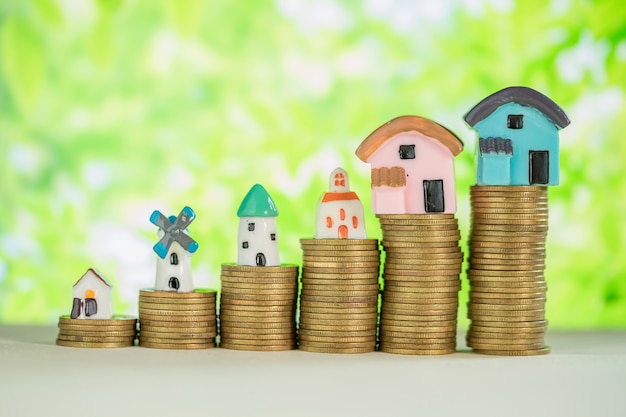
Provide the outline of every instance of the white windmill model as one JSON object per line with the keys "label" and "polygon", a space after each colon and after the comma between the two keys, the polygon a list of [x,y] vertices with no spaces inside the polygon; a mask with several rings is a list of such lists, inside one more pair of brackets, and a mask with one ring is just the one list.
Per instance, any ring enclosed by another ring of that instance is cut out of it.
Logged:
{"label": "white windmill model", "polygon": [[185,206],[178,216],[167,217],[156,209],[150,217],[150,222],[159,227],[158,234],[160,238],[159,242],[152,248],[158,256],[155,286],[156,291],[194,292],[191,271],[191,257],[198,249],[198,243],[190,237],[186,229],[196,217],[195,213],[190,207]]}

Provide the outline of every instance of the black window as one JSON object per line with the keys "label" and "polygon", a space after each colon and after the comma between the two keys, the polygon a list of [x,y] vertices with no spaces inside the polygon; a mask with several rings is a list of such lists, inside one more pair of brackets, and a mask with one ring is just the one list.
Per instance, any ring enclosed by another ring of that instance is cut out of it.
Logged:
{"label": "black window", "polygon": [[242,244],[242,248],[247,249],[249,246],[248,242],[246,241],[245,240]]}
{"label": "black window", "polygon": [[248,224],[248,231],[254,231],[255,229],[255,223],[253,222]]}
{"label": "black window", "polygon": [[522,129],[523,127],[523,115],[508,115],[507,126],[510,129]]}
{"label": "black window", "polygon": [[86,298],[85,301],[85,316],[89,317],[93,315],[97,314],[97,302],[95,299],[91,298]]}
{"label": "black window", "polygon": [[270,236],[272,241],[275,241],[276,239],[276,235],[275,233],[271,233],[271,234]]}
{"label": "black window", "polygon": [[170,255],[170,264],[173,265],[177,265],[179,264],[179,260],[177,254],[175,252]]}
{"label": "black window", "polygon": [[415,159],[415,145],[400,145],[399,149],[399,153],[400,159]]}

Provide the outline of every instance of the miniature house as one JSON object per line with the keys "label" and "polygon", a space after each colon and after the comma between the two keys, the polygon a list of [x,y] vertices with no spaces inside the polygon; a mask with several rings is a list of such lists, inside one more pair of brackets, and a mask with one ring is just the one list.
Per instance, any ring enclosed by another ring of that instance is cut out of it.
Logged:
{"label": "miniature house", "polygon": [[186,227],[196,218],[195,211],[186,205],[177,216],[171,216],[167,217],[156,209],[149,218],[152,223],[159,227],[158,235],[160,239],[152,248],[158,256],[157,261],[157,268],[155,284],[155,290],[162,291],[193,292],[194,288],[191,273],[191,256],[199,249],[196,241],[190,237]]}
{"label": "miniature house", "polygon": [[361,144],[356,151],[356,155],[363,161],[371,164],[372,209],[375,214],[414,214],[437,213],[456,213],[456,203],[453,158],[463,150],[463,144],[454,134],[442,126],[430,120],[417,116],[401,116],[390,121],[372,132]]}
{"label": "miniature house", "polygon": [[336,168],[330,175],[330,183],[329,187],[330,191],[324,194],[317,207],[315,239],[322,239],[337,238],[344,239],[366,239],[366,235],[363,206],[356,193],[350,191],[349,185],[348,174],[341,168]]}
{"label": "miniature house", "polygon": [[478,133],[477,160],[477,185],[556,185],[559,181],[559,144],[558,131],[571,123],[563,110],[548,97],[532,89],[525,87],[509,87],[488,96],[467,113],[464,119]]}
{"label": "miniature house", "polygon": [[73,286],[73,305],[70,317],[73,319],[111,319],[112,315],[112,287],[105,278],[93,269],[89,268],[86,272]]}
{"label": "miniature house", "polygon": [[277,241],[276,220],[278,213],[275,203],[262,185],[256,184],[250,190],[243,200],[236,215],[240,218],[238,233],[238,265],[263,266],[280,266]]}
{"label": "miniature house", "polygon": [[[193,292],[194,288],[191,271],[191,258],[192,254],[187,251],[177,242],[172,242],[165,258],[157,257],[157,268],[155,284],[155,290],[162,291]],[[164,233],[159,230],[160,237]]]}

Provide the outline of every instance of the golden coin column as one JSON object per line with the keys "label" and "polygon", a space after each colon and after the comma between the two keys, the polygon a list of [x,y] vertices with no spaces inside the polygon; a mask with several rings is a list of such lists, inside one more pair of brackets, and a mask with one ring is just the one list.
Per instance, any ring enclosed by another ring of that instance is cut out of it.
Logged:
{"label": "golden coin column", "polygon": [[222,286],[220,301],[220,348],[255,351],[281,351],[296,349],[296,310],[299,267],[294,265],[276,266],[242,266],[231,264],[223,264],[221,276]]}
{"label": "golden coin column", "polygon": [[214,347],[217,334],[216,307],[216,291],[208,289],[197,289],[193,292],[187,293],[182,293],[166,291],[156,291],[149,289],[141,289],[139,297],[139,323],[140,327],[139,346],[151,348],[188,350],[193,349],[204,349]]}
{"label": "golden coin column", "polygon": [[414,214],[382,215],[378,214],[383,232],[383,247],[386,253],[383,276],[384,280],[380,324],[380,351],[391,353],[423,355],[447,354],[455,352],[458,302],[458,292],[460,288],[460,275],[463,259],[463,255],[459,245],[460,234],[457,221],[453,214]]}
{"label": "golden coin column", "polygon": [[137,329],[136,331],[137,320],[135,317],[127,316],[114,316],[110,319],[72,319],[68,314],[60,317],[58,322],[59,332],[56,344],[60,346],[86,348],[111,348],[128,347],[133,346],[136,338]]}
{"label": "golden coin column", "polygon": [[304,255],[303,259],[302,286],[300,302],[299,339],[299,349],[312,352],[329,353],[362,353],[375,351],[378,313],[380,253],[377,240],[367,239],[300,239]]}
{"label": "golden coin column", "polygon": [[471,193],[472,221],[471,225],[469,270],[470,294],[468,313],[471,323],[467,336],[467,344],[476,352],[485,354],[519,356],[546,354],[550,349],[544,346],[544,337],[547,326],[545,318],[546,284],[544,277],[545,259],[545,243],[548,227],[547,187],[541,186],[472,186]]}

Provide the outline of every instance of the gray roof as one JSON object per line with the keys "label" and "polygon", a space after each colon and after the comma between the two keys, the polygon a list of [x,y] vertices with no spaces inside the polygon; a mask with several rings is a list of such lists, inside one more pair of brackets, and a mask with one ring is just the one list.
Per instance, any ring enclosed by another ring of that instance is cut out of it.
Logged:
{"label": "gray roof", "polygon": [[494,153],[499,154],[513,155],[512,139],[502,138],[498,137],[496,138],[491,137],[487,138],[479,138],[479,148],[481,154],[490,154]]}
{"label": "gray roof", "polygon": [[503,105],[512,102],[535,108],[545,115],[551,122],[560,128],[564,128],[570,124],[570,120],[562,109],[556,103],[546,96],[539,92],[530,88],[517,86],[515,87],[509,87],[492,94],[484,99],[473,108],[465,115],[464,120],[472,127],[482,120],[486,118],[498,108]]}

